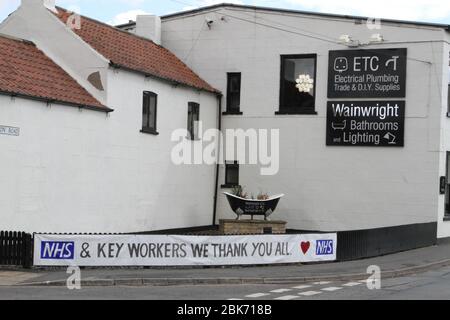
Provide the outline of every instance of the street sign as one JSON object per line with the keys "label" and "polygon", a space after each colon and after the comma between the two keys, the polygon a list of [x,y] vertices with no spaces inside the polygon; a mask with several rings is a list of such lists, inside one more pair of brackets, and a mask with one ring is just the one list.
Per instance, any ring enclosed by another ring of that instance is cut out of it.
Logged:
{"label": "street sign", "polygon": [[372,101],[335,101],[333,102],[328,102],[327,119],[327,146],[360,146],[383,147],[404,147],[405,101],[386,101],[382,102]]}
{"label": "street sign", "polygon": [[401,48],[399,49],[350,50],[330,51],[329,56],[329,65],[328,98],[405,98],[406,94],[406,80],[407,48]]}
{"label": "street sign", "polygon": [[20,135],[20,128],[5,126],[0,125],[0,135],[18,136]]}

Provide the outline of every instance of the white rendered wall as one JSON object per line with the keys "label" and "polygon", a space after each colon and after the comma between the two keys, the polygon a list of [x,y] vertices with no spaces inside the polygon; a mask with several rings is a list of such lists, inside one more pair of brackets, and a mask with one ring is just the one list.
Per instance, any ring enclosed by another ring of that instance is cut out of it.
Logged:
{"label": "white rendered wall", "polygon": [[[17,98],[13,100],[6,96],[0,96],[0,124],[21,128],[20,137],[0,136],[0,216],[0,230],[22,230],[30,232],[135,232],[208,225],[212,223],[215,166],[198,165],[178,167],[172,164],[170,155],[173,144],[170,140],[173,129],[186,128],[188,101],[200,102],[200,117],[206,127],[216,128],[217,102],[214,95],[180,87],[176,88],[157,80],[146,80],[143,76],[122,71],[117,73],[109,70],[109,87],[111,106],[116,110],[108,116],[104,113],[57,105],[47,107],[45,103]],[[158,129],[161,135],[157,136],[140,133],[142,117],[142,93],[145,89],[158,94]]]}
{"label": "white rendered wall", "polygon": [[[449,35],[445,36],[447,41],[444,46],[442,54],[443,60],[443,67],[440,79],[442,82],[442,109],[441,142],[440,165],[440,176],[446,176],[447,164],[447,152],[450,152],[450,118],[447,116],[449,111],[448,100],[448,88],[447,86],[450,82],[449,75],[450,77],[448,63],[449,65],[450,41],[450,37]],[[450,237],[450,221],[444,221],[445,211],[445,195],[441,195],[439,199],[438,232],[438,237],[441,238]]]}
{"label": "white rendered wall", "polygon": [[[280,128],[281,150],[281,169],[277,176],[260,176],[259,166],[242,166],[240,179],[243,186],[255,194],[260,189],[275,194],[282,193],[286,194],[273,218],[287,220],[290,228],[305,230],[336,231],[365,229],[421,223],[437,222],[439,213],[440,138],[440,126],[442,114],[441,78],[444,31],[436,28],[391,24],[382,26],[381,30],[369,30],[364,23],[359,25],[347,20],[233,9],[223,9],[189,16],[163,19],[162,44],[172,51],[212,85],[226,93],[226,72],[242,72],[241,116],[224,116],[223,128]],[[347,47],[234,19],[229,15],[302,33],[309,32],[337,40],[341,34],[348,34],[362,42],[367,42],[373,33],[381,33],[387,41],[383,44],[369,46],[365,48],[408,48],[405,148],[326,147],[326,112],[329,50],[341,50]],[[316,116],[274,116],[279,107],[280,67],[280,54],[305,54],[318,53]],[[233,216],[223,195],[219,202],[219,218],[232,218]],[[205,24],[205,17],[215,19],[210,31]],[[224,183],[224,170],[222,166],[220,183]],[[424,43],[407,43],[423,39]]]}

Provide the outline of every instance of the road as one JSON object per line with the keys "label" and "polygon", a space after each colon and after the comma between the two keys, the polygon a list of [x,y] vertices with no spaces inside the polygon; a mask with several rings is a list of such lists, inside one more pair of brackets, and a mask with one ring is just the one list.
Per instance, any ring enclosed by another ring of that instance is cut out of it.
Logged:
{"label": "road", "polygon": [[105,299],[146,300],[244,300],[248,301],[267,300],[392,300],[428,299],[439,300],[450,300],[450,267],[413,276],[381,280],[381,290],[369,290],[367,284],[360,281],[332,282],[280,285],[235,285],[201,286],[149,287],[87,287],[71,291],[64,287],[0,287],[0,300],[9,300],[59,299],[66,300],[92,299],[99,300]]}

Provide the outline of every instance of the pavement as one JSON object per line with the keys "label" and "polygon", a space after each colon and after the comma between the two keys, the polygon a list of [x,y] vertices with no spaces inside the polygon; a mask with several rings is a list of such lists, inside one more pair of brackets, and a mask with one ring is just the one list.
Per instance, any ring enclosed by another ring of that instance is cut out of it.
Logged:
{"label": "pavement", "polygon": [[[323,281],[295,284],[203,285],[155,286],[105,286],[95,287],[89,286],[71,290],[67,287],[61,286],[6,286],[0,287],[0,301],[5,300],[62,300],[66,301],[79,300],[150,300],[157,301],[155,307],[160,309],[166,315],[175,314],[179,307],[188,306],[196,307],[200,305],[213,307],[211,312],[220,312],[223,308],[217,308],[217,304],[210,304],[204,301],[230,301],[225,303],[221,302],[219,306],[228,305],[240,305],[240,300],[246,301],[242,305],[272,305],[259,302],[260,301],[270,301],[341,300],[450,300],[450,267],[446,267],[416,275],[386,279],[381,278],[378,286],[374,286],[372,281]],[[285,304],[273,306],[273,317],[278,313],[285,314]],[[169,305],[161,304],[162,300],[174,301]],[[321,312],[329,312],[322,308]],[[104,308],[99,310],[104,313]],[[350,307],[347,313],[352,311]],[[202,318],[201,314],[198,318]]]}
{"label": "pavement", "polygon": [[[186,286],[225,285],[261,285],[296,284],[332,281],[358,281],[366,279],[370,276],[367,272],[369,266],[378,266],[381,270],[383,279],[395,278],[418,274],[450,266],[450,243],[374,258],[355,261],[320,264],[294,265],[284,265],[249,267],[195,268],[87,268],[81,270],[81,286],[86,287],[99,287],[130,286],[136,287],[155,286]],[[57,268],[53,269],[10,270],[0,269],[0,287],[47,286],[66,286],[68,275],[65,269]]]}

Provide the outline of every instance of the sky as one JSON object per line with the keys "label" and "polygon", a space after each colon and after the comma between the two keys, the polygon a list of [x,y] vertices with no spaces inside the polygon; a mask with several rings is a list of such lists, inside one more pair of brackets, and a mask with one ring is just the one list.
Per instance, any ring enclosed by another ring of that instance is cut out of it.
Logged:
{"label": "sky", "polygon": [[[151,14],[162,15],[224,2],[299,10],[365,16],[373,18],[385,18],[439,23],[450,24],[450,0],[444,0],[326,0],[224,0],[220,1],[214,0],[56,0],[56,4],[63,7],[82,14],[114,25],[128,22],[130,20],[135,20],[136,14]],[[0,22],[19,6],[21,0],[0,0]]]}

